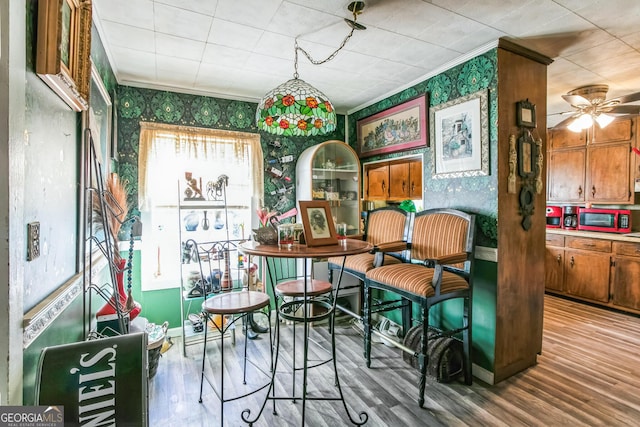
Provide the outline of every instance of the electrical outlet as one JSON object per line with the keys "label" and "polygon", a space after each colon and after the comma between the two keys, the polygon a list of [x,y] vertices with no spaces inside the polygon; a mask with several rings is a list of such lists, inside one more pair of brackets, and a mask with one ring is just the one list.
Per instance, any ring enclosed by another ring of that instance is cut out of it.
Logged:
{"label": "electrical outlet", "polygon": [[28,233],[27,238],[27,262],[39,257],[40,253],[40,226],[39,222],[33,222],[27,224]]}

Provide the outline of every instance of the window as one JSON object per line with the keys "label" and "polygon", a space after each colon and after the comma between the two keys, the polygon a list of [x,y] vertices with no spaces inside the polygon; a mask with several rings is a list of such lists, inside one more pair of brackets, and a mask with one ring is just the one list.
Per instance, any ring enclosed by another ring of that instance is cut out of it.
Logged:
{"label": "window", "polygon": [[256,208],[262,205],[263,184],[262,157],[259,135],[246,133],[148,123],[141,123],[139,162],[139,204],[143,226],[141,271],[143,291],[176,287],[180,285],[181,234],[183,241],[193,237],[197,240],[226,240],[226,232],[219,226],[225,222],[224,211],[207,211],[208,231],[199,226],[197,233],[178,228],[188,211],[178,211],[179,202],[184,196],[186,185],[185,173],[190,172],[197,181],[206,199],[206,190],[208,182],[216,182],[221,175],[229,176],[226,192],[228,209],[229,238],[234,239],[249,238]]}

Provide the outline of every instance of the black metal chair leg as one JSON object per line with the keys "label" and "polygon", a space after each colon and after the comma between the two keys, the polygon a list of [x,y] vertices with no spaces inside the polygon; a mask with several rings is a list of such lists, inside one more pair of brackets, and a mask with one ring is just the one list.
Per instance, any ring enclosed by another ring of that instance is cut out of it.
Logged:
{"label": "black metal chair leg", "polygon": [[371,306],[372,300],[371,291],[369,287],[365,285],[364,288],[364,314],[363,318],[364,328],[364,357],[366,361],[366,365],[369,369],[371,365],[370,355],[371,353]]}
{"label": "black metal chair leg", "polygon": [[207,333],[209,317],[207,313],[205,311],[204,316],[205,314],[204,325],[204,334],[203,353],[202,364],[201,379],[199,399],[199,403],[202,403],[202,397],[204,377],[205,365],[206,356],[207,338]]}
{"label": "black metal chair leg", "polygon": [[422,333],[419,360],[420,377],[419,382],[419,397],[418,401],[420,408],[424,407],[424,396],[426,385],[426,372],[429,361],[428,348],[428,308],[422,308],[422,315],[423,319],[422,328]]}

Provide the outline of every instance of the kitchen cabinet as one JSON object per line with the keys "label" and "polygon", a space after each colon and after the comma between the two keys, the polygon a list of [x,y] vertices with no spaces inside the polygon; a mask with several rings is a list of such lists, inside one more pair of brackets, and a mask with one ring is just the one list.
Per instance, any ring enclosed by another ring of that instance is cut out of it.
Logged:
{"label": "kitchen cabinet", "polygon": [[360,164],[356,152],[347,144],[341,141],[331,140],[310,147],[303,151],[298,159],[296,167],[296,192],[298,200],[328,200],[330,205],[333,218],[336,223],[347,223],[347,235],[356,235],[360,233]]}
{"label": "kitchen cabinet", "polygon": [[618,306],[640,311],[640,243],[614,242],[613,246],[615,266],[612,279],[612,303]]}
{"label": "kitchen cabinet", "polygon": [[550,232],[546,234],[545,287],[547,292],[565,295],[616,309],[640,314],[640,242],[617,241],[613,238],[578,237],[585,232],[578,232],[567,235]]}
{"label": "kitchen cabinet", "polygon": [[550,234],[546,234],[546,240],[545,263],[545,281],[546,289],[557,291],[564,291],[564,236]]}
{"label": "kitchen cabinet", "polygon": [[548,158],[548,188],[547,201],[569,203],[576,202],[630,204],[634,203],[634,177],[632,167],[635,163],[635,156],[632,156],[631,148],[636,146],[636,138],[634,130],[636,123],[635,119],[618,119],[602,130],[596,125],[591,129],[578,133],[571,132],[567,129],[550,130]]}
{"label": "kitchen cabinet", "polygon": [[422,199],[423,165],[422,158],[416,158],[414,157],[389,161],[372,163],[364,165],[365,177],[365,199],[372,200],[403,201],[409,199]]}

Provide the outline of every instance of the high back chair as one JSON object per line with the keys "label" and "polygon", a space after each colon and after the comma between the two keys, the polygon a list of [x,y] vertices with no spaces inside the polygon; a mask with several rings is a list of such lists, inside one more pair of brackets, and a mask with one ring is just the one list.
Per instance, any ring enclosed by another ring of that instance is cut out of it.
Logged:
{"label": "high back chair", "polygon": [[[410,214],[405,211],[395,207],[383,207],[367,212],[363,237],[364,240],[374,245],[373,251],[367,253],[348,256],[344,261],[344,268],[343,272],[351,275],[363,282],[365,278],[366,273],[377,265],[388,265],[402,262],[401,252],[406,249],[407,240],[410,222]],[[329,281],[332,282],[334,271],[340,271],[343,261],[343,257],[333,257],[328,259]]]}
{"label": "high back chair", "polygon": [[231,330],[233,344],[235,344],[235,323],[242,319],[245,338],[243,360],[243,384],[247,384],[247,344],[249,336],[249,323],[255,313],[260,313],[267,317],[271,356],[272,360],[266,370],[261,370],[267,379],[270,375],[267,371],[273,364],[273,354],[270,313],[270,299],[267,293],[249,290],[247,280],[242,280],[241,271],[231,269],[230,259],[237,259],[237,250],[236,243],[231,241],[199,242],[191,239],[186,242],[192,249],[192,255],[197,258],[198,271],[196,275],[198,279],[194,286],[200,286],[204,297],[201,314],[204,321],[204,338],[199,402],[202,403],[203,386],[205,378],[215,391],[213,384],[205,377],[205,371],[209,328],[213,329],[219,333],[220,342],[219,371],[220,380],[219,387],[216,393],[221,403],[221,425],[224,425],[224,404],[229,401],[235,400],[252,394],[269,386],[269,381],[260,387],[251,389],[238,396],[225,398],[225,369],[224,365],[225,355],[225,335]]}
{"label": "high back chair", "polygon": [[[443,336],[454,337],[462,340],[463,352],[463,372],[466,385],[472,383],[471,359],[472,299],[472,282],[475,240],[475,216],[454,209],[430,209],[416,214],[409,235],[408,251],[402,263],[377,267],[369,271],[365,277],[364,317],[365,337],[365,355],[367,366],[371,366],[371,323],[372,301],[371,290],[376,289],[394,293],[419,306],[422,325],[420,348],[417,355],[420,372],[419,393],[419,406],[423,406],[424,402],[425,380],[428,362],[428,340]],[[453,299],[463,299],[462,310],[459,318],[449,319],[450,311],[440,319],[438,325],[429,325],[429,313],[432,306]],[[403,319],[403,331],[408,331],[411,325]]]}

